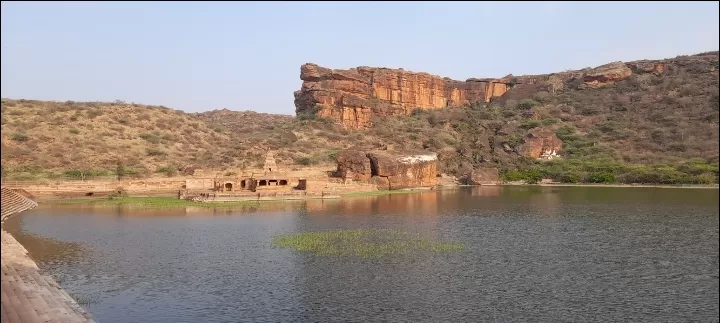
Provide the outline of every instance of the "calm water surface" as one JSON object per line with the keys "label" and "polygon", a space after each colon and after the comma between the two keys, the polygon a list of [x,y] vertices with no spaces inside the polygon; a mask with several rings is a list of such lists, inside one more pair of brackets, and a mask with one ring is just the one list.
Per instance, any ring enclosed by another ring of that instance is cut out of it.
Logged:
{"label": "calm water surface", "polygon": [[[42,207],[11,220],[6,226],[30,252],[32,257],[72,294],[81,301],[99,322],[518,322],[597,322],[620,321],[645,322],[718,322],[718,189],[697,189],[568,187],[562,188],[520,187],[478,187],[469,189],[341,200],[263,204],[259,207],[232,210],[192,209],[137,211],[120,208]],[[377,258],[318,256],[270,246],[273,235],[350,228],[396,229],[420,234],[434,240],[463,243],[466,250],[455,253],[425,253]]]}

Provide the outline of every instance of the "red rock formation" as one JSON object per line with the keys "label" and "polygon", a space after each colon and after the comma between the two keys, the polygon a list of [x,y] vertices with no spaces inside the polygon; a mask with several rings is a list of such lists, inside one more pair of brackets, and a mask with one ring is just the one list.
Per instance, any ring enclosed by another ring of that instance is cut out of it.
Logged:
{"label": "red rock formation", "polygon": [[[508,100],[518,101],[531,98],[540,91],[552,92],[561,91],[571,82],[582,81],[587,86],[600,86],[609,85],[627,78],[634,74],[651,73],[663,73],[677,65],[684,64],[690,60],[717,60],[717,51],[688,57],[653,61],[645,60],[626,63],[615,62],[594,68],[543,75],[508,76],[498,79],[480,79],[470,78],[463,82],[424,73],[409,72],[402,69],[359,67],[346,70],[333,70],[310,63],[302,65],[301,72],[302,88],[295,92],[296,113],[299,115],[308,113],[329,118],[349,129],[360,129],[372,126],[373,118],[397,115],[408,115],[415,109],[438,109],[461,106],[468,103],[497,101],[501,104]],[[709,65],[708,69],[715,70],[716,66]]]}
{"label": "red rock formation", "polygon": [[379,189],[396,189],[416,187],[430,187],[436,185],[437,167],[437,154],[429,154],[395,155],[385,152],[374,152],[366,153],[355,150],[348,150],[338,153],[338,159],[337,174],[342,177],[350,179],[372,183],[377,185]]}
{"label": "red rock formation", "polygon": [[473,185],[496,185],[500,183],[499,169],[495,168],[480,168],[472,171],[470,175],[470,180]]}
{"label": "red rock formation", "polygon": [[632,71],[624,62],[614,62],[600,66],[591,70],[586,73],[583,79],[586,85],[599,86],[616,82],[624,79],[632,75]]}
{"label": "red rock formation", "polygon": [[547,129],[541,128],[534,128],[523,138],[523,142],[517,149],[518,153],[523,156],[535,158],[540,158],[545,153],[555,151],[556,153],[562,150],[562,142],[555,134],[555,133]]}
{"label": "red rock formation", "polygon": [[345,150],[338,153],[337,162],[338,162],[336,175],[340,177],[357,181],[368,181],[371,177],[371,168],[370,161],[365,152],[354,150]]}
{"label": "red rock formation", "polygon": [[417,73],[396,69],[361,67],[345,70],[332,70],[309,63],[301,67],[302,90],[295,92],[296,113],[314,113],[322,117],[328,117],[348,128],[354,129],[372,126],[372,116],[409,115],[415,108],[434,109],[459,106],[478,101],[488,102],[494,97],[502,96],[507,91],[509,79],[469,79],[463,82],[424,73]]}
{"label": "red rock formation", "polygon": [[397,189],[417,187],[430,187],[436,185],[437,167],[437,154],[427,154],[400,156],[394,156],[386,153],[376,152],[366,154],[370,160],[373,177],[379,177],[387,180],[387,187],[377,187],[380,189]]}
{"label": "red rock formation", "polygon": [[627,64],[630,69],[631,69],[633,73],[639,74],[644,73],[653,73],[662,74],[665,68],[664,64],[660,62],[654,61],[642,60],[644,61],[640,61],[632,62]]}

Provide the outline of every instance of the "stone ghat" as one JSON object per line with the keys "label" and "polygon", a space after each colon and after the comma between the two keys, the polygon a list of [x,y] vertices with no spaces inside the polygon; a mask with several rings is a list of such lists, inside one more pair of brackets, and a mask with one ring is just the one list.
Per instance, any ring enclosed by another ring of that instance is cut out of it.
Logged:
{"label": "stone ghat", "polygon": [[1,188],[0,209],[0,222],[4,222],[8,217],[14,214],[18,213],[37,207],[37,203],[34,201],[24,196],[20,193],[15,190],[10,189],[6,188]]}
{"label": "stone ghat", "polygon": [[[41,275],[37,266],[28,256],[26,249],[9,234],[3,230],[1,233],[2,237],[1,266],[2,270],[1,291],[1,299],[0,306],[2,323],[66,322],[94,322],[86,312],[49,276]],[[5,190],[3,190],[3,200],[5,200]]]}
{"label": "stone ghat", "polygon": [[[27,250],[8,233],[0,229],[2,241],[1,255],[0,259],[2,275],[1,279],[0,322],[5,323],[64,322],[93,322],[88,315],[51,277],[41,275],[37,266],[27,254]],[[0,198],[2,221],[13,215],[36,207],[37,203],[24,195],[29,194],[21,189],[11,189],[3,187]]]}

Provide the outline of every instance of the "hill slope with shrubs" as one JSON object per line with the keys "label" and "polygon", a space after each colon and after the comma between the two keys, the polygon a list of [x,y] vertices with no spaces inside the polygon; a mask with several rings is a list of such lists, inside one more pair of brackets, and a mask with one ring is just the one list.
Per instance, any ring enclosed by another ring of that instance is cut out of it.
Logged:
{"label": "hill slope with shrubs", "polygon": [[[718,52],[711,53],[673,58],[673,68],[664,73],[635,75],[611,85],[592,87],[572,82],[561,89],[543,90],[503,97],[488,104],[476,103],[465,107],[436,110],[416,110],[412,115],[389,117],[373,121],[375,127],[360,131],[342,129],[328,120],[310,115],[296,117],[244,111],[219,110],[192,114],[167,108],[118,102],[110,103],[51,102],[2,99],[2,156],[3,178],[26,179],[59,176],[112,176],[119,162],[139,177],[160,173],[171,175],[189,166],[222,169],[255,167],[262,164],[265,151],[273,149],[279,164],[287,166],[332,163],[339,150],[348,148],[426,151],[438,152],[441,172],[463,178],[477,167],[499,167],[505,179],[533,181],[548,177],[562,182],[629,183],[718,183]],[[515,149],[529,130],[538,127],[551,129],[563,140],[563,158],[551,161],[539,161],[520,156]]]}

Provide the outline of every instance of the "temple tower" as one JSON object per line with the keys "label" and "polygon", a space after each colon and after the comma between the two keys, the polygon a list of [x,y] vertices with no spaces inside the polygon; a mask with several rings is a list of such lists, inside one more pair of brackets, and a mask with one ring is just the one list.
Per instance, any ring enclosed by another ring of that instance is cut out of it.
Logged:
{"label": "temple tower", "polygon": [[277,171],[277,166],[274,157],[273,153],[269,150],[266,155],[263,168],[264,168],[264,171],[269,172]]}

